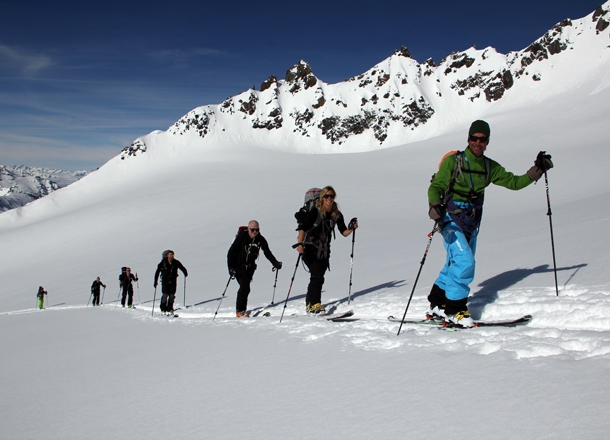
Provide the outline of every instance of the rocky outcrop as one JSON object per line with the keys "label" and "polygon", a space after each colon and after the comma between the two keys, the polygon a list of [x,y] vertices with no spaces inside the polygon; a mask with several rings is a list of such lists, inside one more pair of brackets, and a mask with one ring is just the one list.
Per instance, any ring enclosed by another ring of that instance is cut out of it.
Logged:
{"label": "rocky outcrop", "polygon": [[[272,74],[261,83],[260,90],[249,89],[216,105],[201,107],[190,112],[175,123],[168,131],[176,136],[194,132],[201,138],[235,135],[241,141],[247,139],[250,132],[261,143],[261,135],[281,133],[276,140],[298,143],[298,137],[314,139],[322,145],[330,146],[347,142],[377,143],[383,145],[402,143],[444,111],[459,112],[459,108],[478,103],[491,103],[506,99],[508,92],[519,87],[522,81],[544,83],[544,74],[561,54],[574,48],[574,43],[583,32],[599,35],[599,39],[608,38],[610,18],[605,3],[584,19],[574,21],[567,19],[559,23],[523,50],[503,55],[490,48],[479,50],[474,46],[464,51],[451,53],[437,64],[431,59],[419,64],[404,46],[394,52],[390,57],[363,73],[338,84],[326,84],[315,76],[310,65],[303,60],[288,69],[282,81]],[[145,141],[137,140],[122,151],[121,159],[147,152]],[[394,133],[396,138],[390,139],[390,133]]]}

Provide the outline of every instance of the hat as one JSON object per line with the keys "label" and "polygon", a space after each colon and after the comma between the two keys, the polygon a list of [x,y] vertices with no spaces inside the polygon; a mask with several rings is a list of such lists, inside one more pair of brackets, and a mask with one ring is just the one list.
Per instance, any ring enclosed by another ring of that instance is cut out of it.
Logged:
{"label": "hat", "polygon": [[482,120],[476,120],[471,124],[468,135],[470,136],[474,134],[475,133],[481,133],[487,136],[488,138],[490,135],[490,128],[488,123]]}

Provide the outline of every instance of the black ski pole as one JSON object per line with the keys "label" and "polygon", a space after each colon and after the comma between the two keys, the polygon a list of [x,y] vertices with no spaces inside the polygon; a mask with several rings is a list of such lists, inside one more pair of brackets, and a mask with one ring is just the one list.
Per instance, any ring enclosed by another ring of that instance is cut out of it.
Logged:
{"label": "black ski pole", "polygon": [[105,291],[105,285],[103,288],[102,300],[101,302],[102,306],[104,302],[103,303],[104,299]]}
{"label": "black ski pole", "polygon": [[348,306],[351,302],[351,296],[352,282],[353,262],[354,253],[355,237],[356,230],[354,228],[352,235],[352,248],[350,258],[350,277],[349,281],[348,302]]}
{"label": "black ski pole", "polygon": [[272,270],[275,271],[275,279],[273,289],[273,294],[272,298],[271,305],[274,305],[274,300],[276,289],[277,281],[279,270],[274,267],[273,268]]}
{"label": "black ski pole", "polygon": [[186,275],[184,278],[184,287],[183,304],[184,308],[186,309],[187,305],[186,307]]}
{"label": "black ski pole", "polygon": [[88,300],[88,301],[87,305],[88,307],[91,300],[92,295],[93,297],[93,292],[92,291]]}
{"label": "black ski pole", "polygon": [[552,220],[552,215],[550,199],[549,190],[548,178],[546,169],[544,173],[545,178],[546,194],[547,200],[548,210],[547,214],[549,218],[550,230],[551,243],[552,247],[552,252],[554,272],[554,278],[556,290],[556,296],[558,296],[558,289],[557,272],[555,252],[554,242],[554,238]]}
{"label": "black ski pole", "polygon": [[434,234],[437,230],[437,225],[436,222],[433,229],[428,235],[429,239],[422,259],[420,263],[420,266],[410,295],[398,330],[397,336],[399,335],[409,307],[412,298],[418,281],[420,275],[428,253],[432,240]]}
{"label": "black ski pole", "polygon": [[157,288],[155,285],[154,290],[153,302],[151,316],[152,317],[154,316],[154,312],[156,297],[156,292]]}
{"label": "black ski pole", "polygon": [[230,282],[235,277],[232,275],[230,275],[230,277],[223,292],[218,306],[213,318],[214,321],[216,317],[222,302],[222,301],[224,298]]}
{"label": "black ski pole", "polygon": [[[296,274],[302,255],[302,254],[299,253],[293,274],[290,284],[287,296],[285,301],[280,320],[279,322],[281,323],[284,315],[285,310],[287,306],[287,302],[289,298],[292,287]],[[298,243],[297,245],[293,246],[293,248],[298,247]]]}

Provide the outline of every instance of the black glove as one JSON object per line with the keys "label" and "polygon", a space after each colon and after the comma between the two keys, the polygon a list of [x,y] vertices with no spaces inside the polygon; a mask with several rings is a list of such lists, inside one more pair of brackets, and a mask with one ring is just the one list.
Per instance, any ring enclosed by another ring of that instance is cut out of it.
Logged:
{"label": "black glove", "polygon": [[274,267],[276,270],[280,270],[282,267],[282,262],[277,262]]}
{"label": "black glove", "polygon": [[236,275],[236,269],[234,268],[229,268],[229,272],[231,277],[235,277]]}
{"label": "black glove", "polygon": [[156,281],[154,284],[154,288],[156,289],[158,285],[158,284]]}
{"label": "black glove", "polygon": [[445,217],[446,211],[445,207],[441,204],[437,202],[438,203],[430,204],[429,213],[428,212],[430,219],[431,219],[437,222],[441,220]]}
{"label": "black glove", "polygon": [[359,222],[358,221],[356,217],[355,217],[351,219],[348,226],[348,229],[353,230],[354,228],[355,223]]}
{"label": "black glove", "polygon": [[544,172],[552,168],[553,168],[553,164],[551,160],[551,155],[547,154],[543,151],[540,151],[537,156],[535,162],[535,166]]}

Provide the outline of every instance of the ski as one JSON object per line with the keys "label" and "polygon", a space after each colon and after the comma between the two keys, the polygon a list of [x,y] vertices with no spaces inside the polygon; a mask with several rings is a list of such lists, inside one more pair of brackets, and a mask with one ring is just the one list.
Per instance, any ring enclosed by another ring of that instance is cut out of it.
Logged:
{"label": "ski", "polygon": [[267,311],[268,307],[260,307],[247,312],[249,317],[253,317],[262,316],[266,317],[271,316],[271,312]]}
{"label": "ski", "polygon": [[[525,315],[518,318],[510,320],[488,321],[476,321],[474,327],[512,327],[520,325],[526,325],[532,319],[532,315]],[[463,328],[452,324],[447,326],[442,320],[424,319],[404,319],[402,323],[406,324],[429,325],[453,330],[456,329],[465,329]],[[399,319],[389,315],[388,320],[392,322],[401,322]]]}
{"label": "ski", "polygon": [[[324,317],[326,320],[334,322],[346,322],[359,320],[357,318],[351,319],[349,318],[354,315],[354,312],[351,310],[344,313],[337,313],[339,314],[331,313],[333,314],[317,313],[319,314],[308,313],[304,316],[311,317],[316,318],[320,318]],[[289,316],[296,317],[302,316],[304,315],[296,314],[298,313],[294,313]]]}
{"label": "ski", "polygon": [[354,315],[353,309],[344,313],[337,314],[333,314],[325,315],[326,320],[337,322],[337,321],[346,320],[350,317]]}

